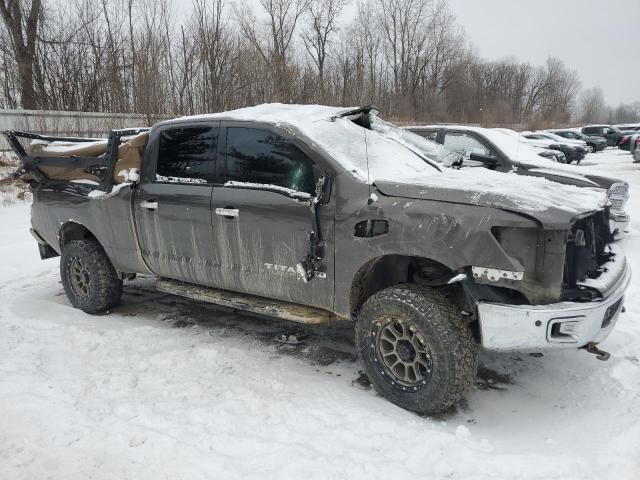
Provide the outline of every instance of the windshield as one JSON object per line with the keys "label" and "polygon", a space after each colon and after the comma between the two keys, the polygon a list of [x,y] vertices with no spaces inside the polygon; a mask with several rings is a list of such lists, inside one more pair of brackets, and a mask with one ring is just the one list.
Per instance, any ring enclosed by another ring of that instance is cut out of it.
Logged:
{"label": "windshield", "polygon": [[413,151],[424,155],[430,160],[434,161],[448,167],[451,167],[460,161],[460,154],[457,153],[439,144],[410,131],[396,126],[383,120],[378,117],[371,117],[371,129],[376,132],[383,134],[387,137],[397,141]]}

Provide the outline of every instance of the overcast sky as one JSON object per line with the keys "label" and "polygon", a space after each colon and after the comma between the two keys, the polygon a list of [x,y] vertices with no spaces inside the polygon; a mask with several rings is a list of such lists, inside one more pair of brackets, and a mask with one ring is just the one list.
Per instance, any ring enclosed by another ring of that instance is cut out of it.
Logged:
{"label": "overcast sky", "polygon": [[557,56],[578,73],[584,88],[600,85],[604,90],[606,102],[614,106],[620,103],[640,100],[640,0],[449,0],[450,7],[475,47],[478,55],[487,59],[496,59],[512,57],[535,64],[543,64],[548,56]]}

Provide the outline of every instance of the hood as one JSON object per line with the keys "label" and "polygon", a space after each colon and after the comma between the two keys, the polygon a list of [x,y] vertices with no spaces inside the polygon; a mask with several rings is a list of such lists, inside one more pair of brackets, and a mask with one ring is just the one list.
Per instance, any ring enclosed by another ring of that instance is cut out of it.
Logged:
{"label": "hood", "polygon": [[592,187],[601,188],[607,190],[615,183],[627,183],[615,177],[604,175],[599,171],[582,168],[578,169],[575,165],[568,165],[550,161],[541,157],[539,160],[528,159],[525,161],[519,161],[517,173],[523,175],[541,176],[566,185],[572,185],[580,187]]}
{"label": "hood", "polygon": [[499,209],[522,214],[535,219],[548,229],[566,229],[577,216],[603,208],[606,203],[606,197],[603,192],[561,184],[541,178],[495,172],[481,168],[474,169],[450,170],[442,174],[419,178],[412,182],[400,183],[396,181],[377,179],[375,185],[379,192],[387,196],[465,204]]}

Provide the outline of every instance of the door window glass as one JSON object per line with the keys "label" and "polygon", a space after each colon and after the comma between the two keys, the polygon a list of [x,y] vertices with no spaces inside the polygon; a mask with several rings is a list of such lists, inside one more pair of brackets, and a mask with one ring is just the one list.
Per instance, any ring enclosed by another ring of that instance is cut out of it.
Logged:
{"label": "door window glass", "polygon": [[251,128],[227,128],[226,166],[227,181],[250,183],[282,187],[305,193],[314,194],[315,184],[312,160],[295,145],[285,138],[270,131]]}
{"label": "door window glass", "polygon": [[420,130],[412,130],[413,132],[422,137],[432,141],[436,141],[438,133],[438,131]]}
{"label": "door window glass", "polygon": [[164,130],[160,133],[156,177],[154,181],[159,182],[204,184],[213,182],[215,153],[217,143],[218,127],[202,126],[204,127],[187,127]]}
{"label": "door window glass", "polygon": [[596,127],[587,127],[583,129],[583,132],[586,134],[597,134],[599,133],[599,129]]}
{"label": "door window glass", "polygon": [[464,155],[471,154],[477,154],[489,157],[496,157],[495,152],[487,146],[474,137],[464,133],[447,132],[445,137],[444,144],[448,148]]}

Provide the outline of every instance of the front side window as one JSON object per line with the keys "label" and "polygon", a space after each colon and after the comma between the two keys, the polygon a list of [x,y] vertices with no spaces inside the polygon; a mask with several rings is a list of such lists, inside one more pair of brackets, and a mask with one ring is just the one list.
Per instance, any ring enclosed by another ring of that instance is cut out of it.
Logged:
{"label": "front side window", "polygon": [[175,128],[164,130],[160,133],[155,182],[201,184],[213,183],[215,155],[218,133],[218,127],[202,126],[204,127],[193,127]]}
{"label": "front side window", "polygon": [[448,148],[464,155],[473,154],[483,155],[483,156],[496,158],[495,152],[484,144],[474,137],[464,133],[447,132],[445,138],[444,145]]}
{"label": "front side window", "polygon": [[227,128],[226,167],[227,181],[239,182],[281,187],[313,195],[315,188],[313,161],[300,149],[290,141],[279,135],[267,130],[252,128],[234,128]]}

